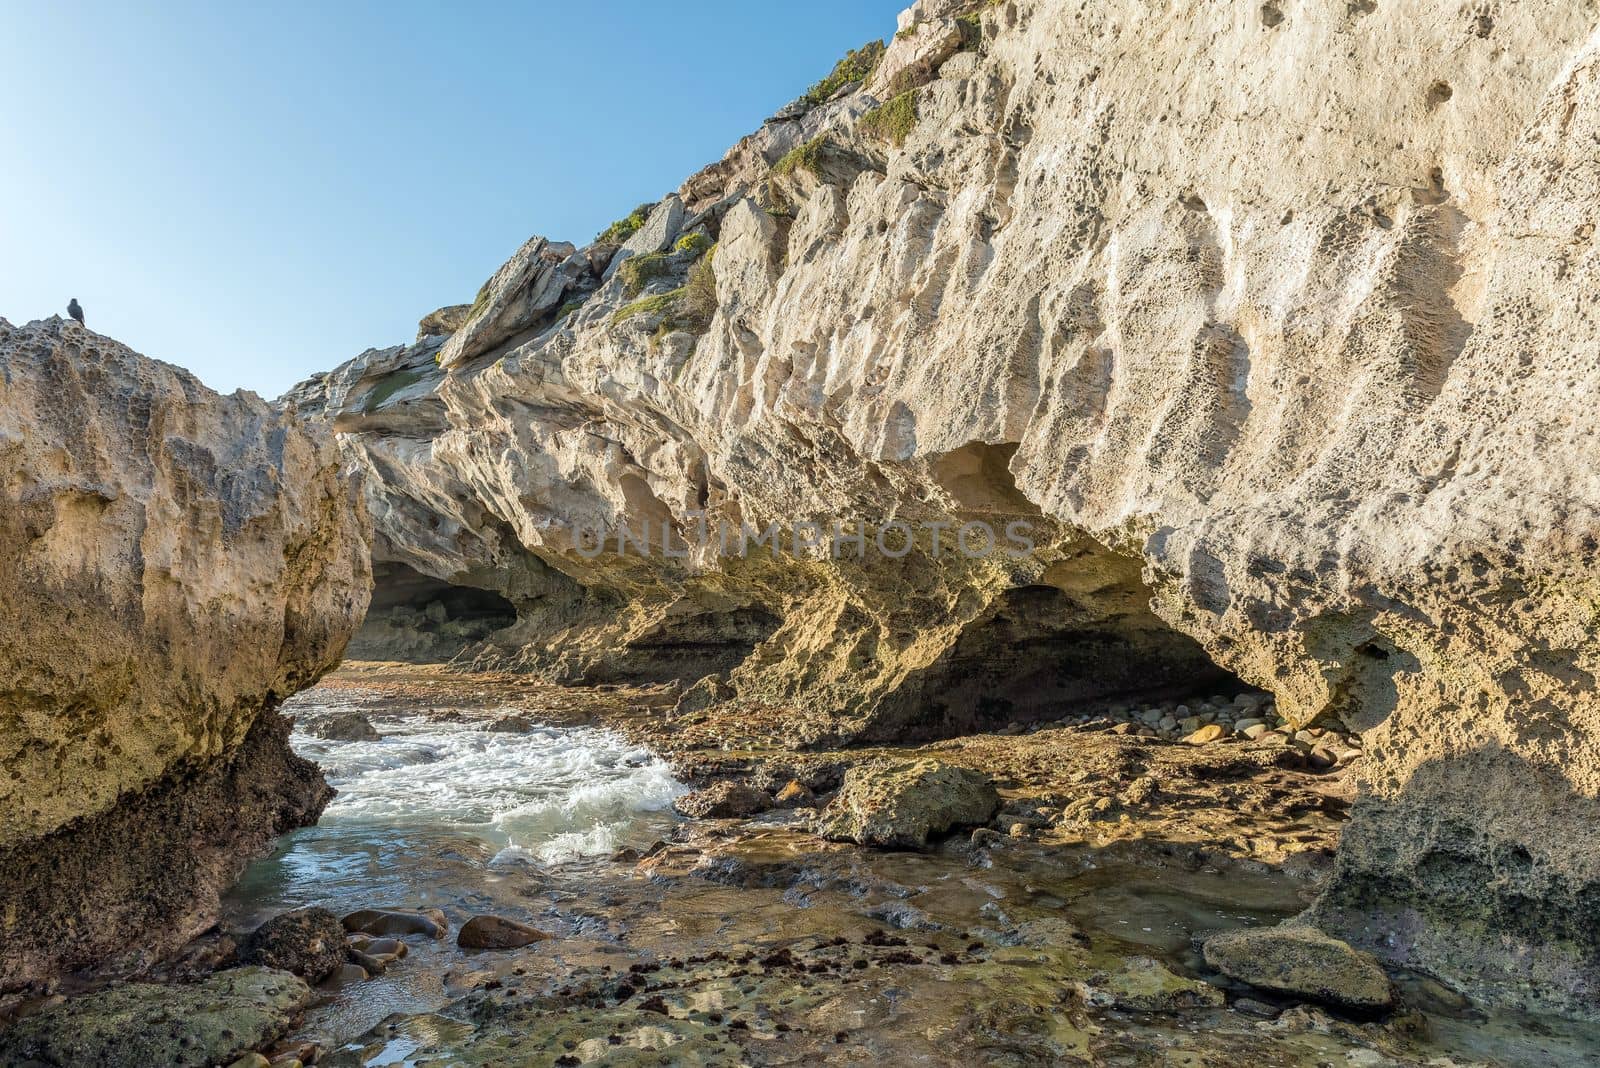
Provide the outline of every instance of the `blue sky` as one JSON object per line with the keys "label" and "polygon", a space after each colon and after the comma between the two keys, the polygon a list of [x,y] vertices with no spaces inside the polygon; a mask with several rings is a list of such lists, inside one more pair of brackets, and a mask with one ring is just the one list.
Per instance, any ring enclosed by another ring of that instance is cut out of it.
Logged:
{"label": "blue sky", "polygon": [[490,4],[356,3],[88,3],[0,0],[0,315],[16,324],[58,313],[76,295],[91,326],[146,354],[191,368],[215,389],[251,388],[269,397],[368,348],[412,340],[416,319],[439,305],[470,300],[480,283],[532,233],[583,243],[615,218],[674,187],[827,72],[846,49],[893,33],[896,12],[910,0],[816,0],[799,6],[749,0]]}

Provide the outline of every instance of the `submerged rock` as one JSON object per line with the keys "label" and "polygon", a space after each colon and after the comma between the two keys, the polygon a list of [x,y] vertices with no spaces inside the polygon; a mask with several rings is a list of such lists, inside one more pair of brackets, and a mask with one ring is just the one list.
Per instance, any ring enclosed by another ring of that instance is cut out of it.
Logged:
{"label": "submerged rock", "polygon": [[847,771],[841,790],[818,818],[818,833],[827,838],[890,848],[923,848],[931,838],[959,826],[986,824],[999,811],[1002,801],[989,778],[979,772],[926,759],[909,762],[879,762],[853,767]]}
{"label": "submerged rock", "polygon": [[75,1068],[128,1068],[135,1065],[177,1068],[204,1068],[228,1062],[286,1033],[310,996],[310,987],[289,973],[255,966],[223,971],[201,982],[190,984],[123,983],[68,1001],[21,1020],[0,1036],[0,1064],[61,1066]]}
{"label": "submerged rock", "polygon": [[265,922],[248,937],[240,951],[240,959],[245,963],[288,971],[315,984],[336,971],[345,962],[345,931],[337,917],[325,908],[311,907],[283,913]]}
{"label": "submerged rock", "polygon": [[1374,957],[1308,926],[1280,926],[1265,928],[1251,928],[1217,934],[1204,941],[1203,950],[1206,963],[1231,978],[1274,993],[1314,1000],[1334,1007],[1362,1013],[1382,1012],[1394,1004],[1391,981]]}
{"label": "submerged rock", "polygon": [[471,918],[463,925],[458,933],[457,943],[461,948],[476,949],[507,949],[518,948],[552,938],[550,934],[518,921],[494,915],[479,915]]}

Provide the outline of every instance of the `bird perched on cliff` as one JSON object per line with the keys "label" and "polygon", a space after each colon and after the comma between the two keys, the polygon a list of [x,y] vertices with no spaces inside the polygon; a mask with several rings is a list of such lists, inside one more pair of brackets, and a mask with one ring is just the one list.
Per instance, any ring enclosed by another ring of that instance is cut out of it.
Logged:
{"label": "bird perched on cliff", "polygon": [[84,314],[82,309],[75,297],[70,299],[67,309],[69,316],[81,325],[84,325]]}

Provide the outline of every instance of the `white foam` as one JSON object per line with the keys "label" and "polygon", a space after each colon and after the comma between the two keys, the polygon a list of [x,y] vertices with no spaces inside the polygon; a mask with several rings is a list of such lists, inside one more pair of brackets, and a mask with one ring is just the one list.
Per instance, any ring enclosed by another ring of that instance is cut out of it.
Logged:
{"label": "white foam", "polygon": [[294,732],[291,740],[298,753],[317,762],[338,793],[323,815],[321,826],[372,825],[444,826],[470,830],[501,850],[497,860],[532,858],[546,863],[612,852],[637,815],[664,810],[685,790],[666,763],[612,731],[593,728],[540,727],[524,733],[486,732],[483,719],[448,723],[420,716],[373,721],[383,737],[376,741],[335,741]]}

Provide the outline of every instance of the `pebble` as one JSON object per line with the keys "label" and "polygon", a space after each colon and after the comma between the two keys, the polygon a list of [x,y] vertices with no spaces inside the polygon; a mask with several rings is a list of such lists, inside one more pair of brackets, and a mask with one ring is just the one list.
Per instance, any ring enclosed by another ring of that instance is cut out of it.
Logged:
{"label": "pebble", "polygon": [[1320,769],[1329,769],[1336,765],[1337,759],[1334,753],[1324,746],[1318,745],[1311,749],[1309,756],[1310,762],[1313,767]]}
{"label": "pebble", "polygon": [[1199,728],[1184,738],[1184,743],[1195,746],[1207,745],[1220,740],[1224,737],[1225,731],[1221,726],[1214,724],[1208,724]]}
{"label": "pebble", "polygon": [[1251,740],[1258,740],[1270,733],[1269,729],[1266,724],[1257,721],[1245,727],[1237,728],[1240,734]]}

